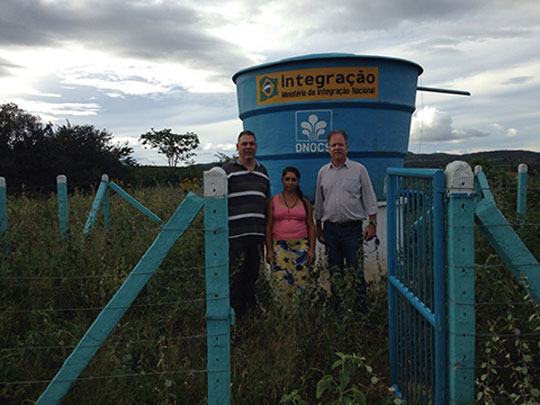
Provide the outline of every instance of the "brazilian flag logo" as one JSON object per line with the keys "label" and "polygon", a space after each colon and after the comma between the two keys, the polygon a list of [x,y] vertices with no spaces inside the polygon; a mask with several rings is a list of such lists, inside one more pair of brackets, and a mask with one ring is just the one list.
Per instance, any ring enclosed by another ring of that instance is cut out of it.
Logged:
{"label": "brazilian flag logo", "polygon": [[261,102],[278,95],[278,88],[277,84],[278,78],[271,78],[267,76],[263,76],[259,81],[259,88],[260,100]]}

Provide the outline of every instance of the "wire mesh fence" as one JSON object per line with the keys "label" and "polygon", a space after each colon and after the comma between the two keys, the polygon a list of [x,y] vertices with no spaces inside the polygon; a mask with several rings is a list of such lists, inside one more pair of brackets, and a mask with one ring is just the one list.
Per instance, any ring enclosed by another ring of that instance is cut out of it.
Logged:
{"label": "wire mesh fence", "polygon": [[[37,201],[22,197],[20,201],[10,200],[10,252],[0,271],[0,320],[2,333],[0,351],[1,364],[0,397],[9,401],[13,399],[36,399],[43,387],[83,334],[97,311],[101,309],[151,241],[160,230],[119,199],[113,203],[112,228],[106,233],[99,222],[90,239],[80,237],[89,202],[77,206],[76,197],[70,207],[72,236],[62,243],[59,238],[54,196],[49,196],[53,200]],[[142,387],[138,399],[143,400],[154,395],[174,401],[178,387],[188,387],[184,394],[196,403],[204,401],[206,364],[201,358],[205,350],[203,283],[203,228],[200,219],[186,236],[187,242],[175,250],[117,328],[118,336],[103,346],[96,359],[79,379],[66,403],[95,393],[97,384],[135,384],[138,388],[140,379],[152,380],[148,388]],[[500,403],[509,399],[517,403],[538,401],[540,350],[538,307],[527,298],[526,290],[519,286],[479,236],[475,267],[477,277],[475,306],[477,314],[475,377],[478,403]],[[533,211],[524,223],[509,215],[509,224],[516,230],[533,231],[540,226],[540,220]],[[512,194],[514,187],[497,187],[490,190]],[[166,218],[171,211],[163,205],[155,211]],[[525,242],[534,247],[537,239],[530,235]],[[182,344],[186,341],[200,342],[190,349]],[[169,207],[174,207],[183,195],[179,192]]]}

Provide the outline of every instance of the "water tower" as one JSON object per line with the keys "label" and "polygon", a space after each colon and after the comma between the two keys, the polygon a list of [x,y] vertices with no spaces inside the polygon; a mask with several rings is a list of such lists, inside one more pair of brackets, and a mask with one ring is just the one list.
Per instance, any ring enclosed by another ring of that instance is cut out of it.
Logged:
{"label": "water tower", "polygon": [[349,158],[360,162],[368,168],[378,200],[384,200],[384,180],[386,167],[402,167],[408,148],[411,117],[414,110],[418,76],[424,71],[418,64],[401,59],[338,53],[309,55],[291,58],[248,68],[240,71],[233,76],[237,89],[239,112],[244,128],[255,132],[258,143],[258,158],[269,171],[273,195],[280,192],[282,187],[280,181],[282,169],[289,165],[297,166],[301,173],[301,186],[307,197],[313,202],[318,169],[329,161],[326,134],[333,129],[344,129],[349,136]]}

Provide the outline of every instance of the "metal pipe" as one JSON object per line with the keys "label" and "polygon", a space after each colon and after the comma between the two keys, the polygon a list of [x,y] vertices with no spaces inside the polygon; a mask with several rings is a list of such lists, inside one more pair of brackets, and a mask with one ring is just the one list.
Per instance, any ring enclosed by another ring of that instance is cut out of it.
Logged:
{"label": "metal pipe", "polygon": [[468,91],[455,90],[447,89],[434,88],[428,87],[418,86],[417,89],[419,91],[423,91],[434,92],[452,94],[468,96],[471,96],[471,93]]}

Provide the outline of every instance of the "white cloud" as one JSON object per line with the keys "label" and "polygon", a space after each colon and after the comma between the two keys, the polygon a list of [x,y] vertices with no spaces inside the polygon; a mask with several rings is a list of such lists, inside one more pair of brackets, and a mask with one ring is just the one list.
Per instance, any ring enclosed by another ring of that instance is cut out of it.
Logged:
{"label": "white cloud", "polygon": [[205,151],[215,151],[219,150],[224,151],[235,151],[237,146],[233,143],[225,144],[219,144],[215,145],[211,143],[207,143],[201,148]]}
{"label": "white cloud", "polygon": [[[538,106],[540,59],[540,8],[537,0],[508,1],[504,0],[443,0],[439,1],[391,0],[386,1],[348,0],[333,3],[322,0],[272,1],[252,0],[139,0],[132,2],[125,0],[2,0],[0,7],[0,102],[16,102],[22,108],[57,122],[68,117],[73,124],[91,124],[108,130],[116,136],[135,140],[151,128],[171,128],[176,132],[195,131],[201,140],[197,161],[212,161],[216,152],[232,153],[237,135],[241,128],[231,76],[240,69],[289,57],[314,53],[337,52],[394,56],[416,62],[425,68],[419,83],[424,86],[470,90],[472,97],[425,94],[411,121],[411,146],[421,145],[442,151],[508,148],[516,145],[529,148],[537,147],[540,130],[540,110]],[[156,153],[136,148],[135,157],[147,160]]]}
{"label": "white cloud", "polygon": [[488,136],[485,132],[475,129],[454,128],[452,117],[447,113],[431,106],[425,106],[414,113],[412,118],[411,127],[411,141],[415,141],[421,143],[428,143],[443,142],[458,143]]}
{"label": "white cloud", "polygon": [[492,123],[491,125],[494,129],[494,130],[498,132],[502,132],[504,131],[504,127],[501,125],[497,123]]}
{"label": "white cloud", "polygon": [[514,137],[518,135],[518,130],[514,128],[509,128],[507,131],[507,136],[510,137]]}
{"label": "white cloud", "polygon": [[35,100],[19,99],[11,99],[10,101],[18,105],[19,108],[37,114],[45,121],[57,122],[65,119],[57,117],[76,116],[80,117],[85,116],[96,116],[100,110],[99,104],[93,103],[58,103],[44,102]]}

